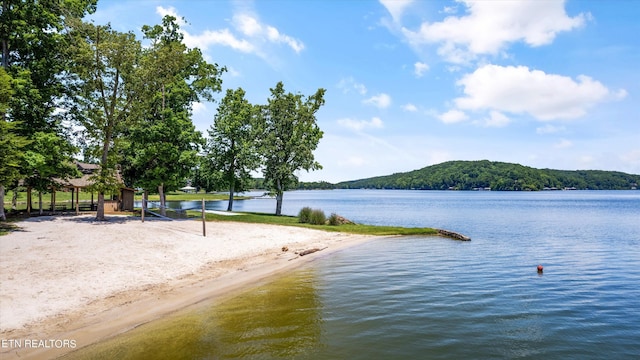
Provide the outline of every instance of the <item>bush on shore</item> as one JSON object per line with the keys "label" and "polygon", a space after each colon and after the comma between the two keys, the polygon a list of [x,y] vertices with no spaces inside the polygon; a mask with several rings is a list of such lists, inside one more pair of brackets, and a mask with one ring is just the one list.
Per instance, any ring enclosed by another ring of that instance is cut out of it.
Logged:
{"label": "bush on shore", "polygon": [[354,225],[355,223],[335,213],[333,213],[327,218],[325,214],[322,210],[318,209],[313,209],[309,207],[304,207],[299,211],[298,218],[298,223],[303,223],[315,225],[329,225],[333,226],[348,225]]}
{"label": "bush on shore", "polygon": [[322,210],[318,209],[312,209],[309,207],[305,207],[300,210],[298,217],[300,223],[306,223],[316,225],[325,225],[327,220],[325,214]]}
{"label": "bush on shore", "polygon": [[311,213],[310,222],[310,224],[317,225],[324,225],[326,222],[326,216],[324,212],[322,210],[318,209],[314,209]]}
{"label": "bush on shore", "polygon": [[313,210],[309,207],[304,207],[299,211],[298,218],[300,223],[310,223],[311,215],[311,214]]}

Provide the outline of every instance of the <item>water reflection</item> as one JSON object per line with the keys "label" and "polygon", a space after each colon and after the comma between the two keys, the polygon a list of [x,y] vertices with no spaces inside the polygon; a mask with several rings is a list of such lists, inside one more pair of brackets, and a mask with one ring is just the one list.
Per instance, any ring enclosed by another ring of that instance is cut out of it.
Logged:
{"label": "water reflection", "polygon": [[316,288],[316,275],[314,269],[308,268],[280,277],[269,283],[247,291],[224,302],[205,308],[181,313],[137,328],[107,341],[82,349],[63,357],[63,359],[166,359],[281,358],[302,357],[319,349],[321,333],[321,317],[320,312],[322,308]]}

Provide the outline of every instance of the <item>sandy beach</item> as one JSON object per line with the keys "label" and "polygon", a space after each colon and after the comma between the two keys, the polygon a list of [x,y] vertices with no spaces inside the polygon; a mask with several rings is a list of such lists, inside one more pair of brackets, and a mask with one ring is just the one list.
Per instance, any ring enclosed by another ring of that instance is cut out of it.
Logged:
{"label": "sandy beach", "polygon": [[[202,222],[193,220],[171,221],[147,218],[143,224],[139,218],[112,216],[105,222],[95,222],[93,216],[38,217],[17,223],[20,229],[0,238],[0,359],[51,358],[115,335],[175,311],[206,300],[229,295],[243,287],[302,264],[317,257],[365,241],[371,237],[327,232],[291,227],[233,222],[207,222],[207,237],[202,236]],[[325,250],[301,257],[296,252],[320,247]]]}

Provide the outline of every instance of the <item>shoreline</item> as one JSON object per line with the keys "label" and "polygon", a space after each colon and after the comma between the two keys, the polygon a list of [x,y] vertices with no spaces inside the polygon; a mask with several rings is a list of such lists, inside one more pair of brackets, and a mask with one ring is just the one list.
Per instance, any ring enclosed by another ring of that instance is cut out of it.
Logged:
{"label": "shoreline", "polygon": [[[190,220],[169,222],[155,219],[145,221],[113,216],[105,223],[94,222],[90,216],[34,218],[18,223],[22,229],[0,238],[0,359],[57,357],[115,336],[141,325],[204,302],[221,300],[232,296],[245,288],[329,254],[380,237],[327,232],[316,230],[283,226],[230,222],[207,222],[207,238],[201,236],[201,222]],[[322,251],[302,256],[293,253],[312,248],[327,248]]]}

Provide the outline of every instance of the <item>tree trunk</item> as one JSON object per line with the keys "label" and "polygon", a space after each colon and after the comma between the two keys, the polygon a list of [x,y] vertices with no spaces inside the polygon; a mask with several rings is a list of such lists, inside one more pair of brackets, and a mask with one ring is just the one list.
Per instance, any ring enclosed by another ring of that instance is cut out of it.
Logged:
{"label": "tree trunk", "polygon": [[[102,97],[102,101],[106,118],[106,125],[103,129],[104,131],[104,135],[100,165],[100,181],[104,181],[104,174],[106,171],[108,163],[107,164],[109,150],[112,136],[114,129],[114,117],[113,112],[114,100],[111,98],[111,105],[109,108],[103,89]],[[105,221],[104,200],[104,190],[98,191],[98,200],[96,212],[96,220],[101,221]],[[96,27],[96,37],[95,60],[97,68],[100,68],[100,55],[99,51],[101,42],[100,37],[100,27]],[[117,75],[114,79],[116,86],[119,79]]]}
{"label": "tree trunk", "polygon": [[166,204],[164,193],[164,187],[162,182],[158,187],[159,194],[160,200],[160,213],[162,216],[166,216],[166,211],[165,202]]}
{"label": "tree trunk", "polygon": [[99,192],[98,195],[97,209],[96,216],[96,220],[100,221],[104,221],[105,219],[104,203],[105,201],[104,196],[104,192]]}
{"label": "tree trunk", "polygon": [[141,210],[141,221],[144,222],[145,215],[146,209],[147,211],[148,199],[148,191],[144,189],[143,194]]}
{"label": "tree trunk", "polygon": [[4,210],[4,204],[5,190],[4,185],[0,185],[0,220],[5,221],[6,221],[6,216]]}
{"label": "tree trunk", "polygon": [[12,210],[17,211],[17,201],[18,193],[17,188],[15,188],[13,189],[12,198]]}
{"label": "tree trunk", "polygon": [[38,191],[39,205],[39,215],[43,215],[43,204],[42,195],[42,191]]}
{"label": "tree trunk", "polygon": [[33,188],[29,187],[27,189],[27,215],[30,217],[33,206],[32,208],[32,189]]}
{"label": "tree trunk", "polygon": [[[8,35],[7,38],[5,38],[1,40],[2,44],[2,64],[1,64],[3,68],[7,69],[9,65],[9,54]],[[5,14],[9,12],[9,5],[8,0],[4,0],[3,2],[2,0],[2,13]]]}
{"label": "tree trunk", "polygon": [[276,215],[281,215],[282,209],[283,194],[282,185],[282,184],[280,179],[276,180]]}
{"label": "tree trunk", "polygon": [[231,211],[233,210],[233,206],[235,187],[235,180],[233,177],[230,181],[229,197],[227,211]]}
{"label": "tree trunk", "polygon": [[276,215],[281,215],[282,210],[283,194],[282,192],[278,192],[276,195],[276,202],[277,200],[276,207]]}

